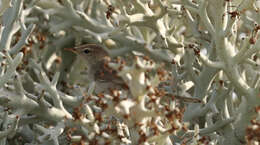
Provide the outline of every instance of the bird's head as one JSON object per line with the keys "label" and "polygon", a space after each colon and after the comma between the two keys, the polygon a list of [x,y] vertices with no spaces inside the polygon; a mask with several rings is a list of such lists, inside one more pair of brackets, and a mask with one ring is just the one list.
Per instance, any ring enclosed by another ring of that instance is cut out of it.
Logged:
{"label": "bird's head", "polygon": [[86,63],[92,64],[101,60],[110,55],[108,53],[105,49],[98,45],[94,44],[84,44],[86,45],[82,45],[72,48],[67,48],[65,49],[73,52],[78,55],[82,58],[88,62]]}

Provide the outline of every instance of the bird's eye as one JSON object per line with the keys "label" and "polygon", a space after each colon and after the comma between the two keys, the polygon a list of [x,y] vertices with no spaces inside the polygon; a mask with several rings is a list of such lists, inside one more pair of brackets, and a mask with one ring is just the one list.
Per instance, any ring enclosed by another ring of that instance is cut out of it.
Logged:
{"label": "bird's eye", "polygon": [[90,50],[86,49],[84,51],[85,55],[86,54],[90,53]]}

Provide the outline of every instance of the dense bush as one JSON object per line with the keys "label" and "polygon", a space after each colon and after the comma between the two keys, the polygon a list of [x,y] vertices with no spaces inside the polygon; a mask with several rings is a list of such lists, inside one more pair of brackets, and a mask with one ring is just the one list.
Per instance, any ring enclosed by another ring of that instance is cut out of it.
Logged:
{"label": "dense bush", "polygon": [[[44,145],[85,144],[120,144],[143,145],[154,144],[164,145],[177,144],[210,144],[227,145],[258,144],[260,140],[259,114],[260,110],[259,56],[260,44],[259,36],[260,26],[260,18],[258,6],[258,1],[254,0],[1,0],[0,5],[1,27],[0,32],[0,59],[1,63],[0,74],[0,145],[6,145],[25,144],[29,145],[40,144]],[[94,81],[87,72],[91,69],[85,60],[65,49],[89,43],[103,47],[109,54],[112,60],[106,62],[106,68],[117,72],[117,76],[124,80],[124,84],[108,83]]]}

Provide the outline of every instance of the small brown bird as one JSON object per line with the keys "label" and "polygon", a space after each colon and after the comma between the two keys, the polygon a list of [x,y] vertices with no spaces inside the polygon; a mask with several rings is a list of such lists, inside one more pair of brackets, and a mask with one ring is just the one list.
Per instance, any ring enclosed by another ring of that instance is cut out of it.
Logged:
{"label": "small brown bird", "polygon": [[99,82],[110,82],[122,84],[124,82],[123,81],[119,76],[118,78],[117,73],[116,71],[109,68],[108,65],[107,65],[110,60],[108,52],[105,49],[98,45],[94,44],[84,44],[86,45],[82,45],[72,48],[65,48],[65,49],[73,52],[80,56],[85,62],[87,64],[88,70],[88,76],[89,80],[93,80]]}

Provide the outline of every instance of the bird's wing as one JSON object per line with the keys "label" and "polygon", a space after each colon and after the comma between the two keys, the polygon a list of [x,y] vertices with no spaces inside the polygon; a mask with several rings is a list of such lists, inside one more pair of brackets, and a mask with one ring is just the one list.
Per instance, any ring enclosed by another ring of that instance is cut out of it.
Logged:
{"label": "bird's wing", "polygon": [[95,80],[101,82],[111,82],[120,84],[124,83],[122,79],[118,76],[117,77],[117,73],[116,71],[111,69],[112,68],[108,68],[105,64],[104,61],[99,62],[101,63],[96,64],[95,68],[96,67],[97,68],[101,68],[97,70],[96,71],[94,75]]}

